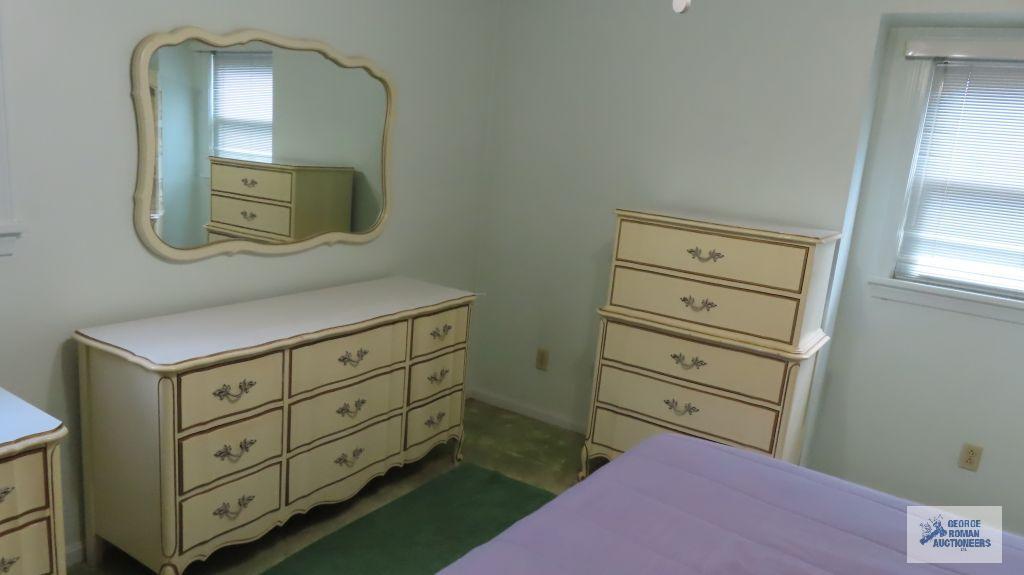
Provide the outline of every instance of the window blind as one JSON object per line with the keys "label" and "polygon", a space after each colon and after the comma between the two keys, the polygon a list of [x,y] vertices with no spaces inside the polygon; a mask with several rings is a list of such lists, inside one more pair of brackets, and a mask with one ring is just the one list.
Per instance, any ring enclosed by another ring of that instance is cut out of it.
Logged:
{"label": "window blind", "polygon": [[246,159],[270,159],[273,154],[273,77],[272,54],[268,52],[216,52],[213,56],[213,114],[214,150],[216,155]]}
{"label": "window blind", "polygon": [[910,182],[910,202],[902,233],[895,274],[895,278],[1024,299],[1024,63],[984,62],[939,62],[935,63],[934,76]]}

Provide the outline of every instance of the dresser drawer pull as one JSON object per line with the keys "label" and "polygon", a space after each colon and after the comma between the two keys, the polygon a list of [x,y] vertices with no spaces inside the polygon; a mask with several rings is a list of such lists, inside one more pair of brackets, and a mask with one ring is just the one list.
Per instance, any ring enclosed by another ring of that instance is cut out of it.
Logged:
{"label": "dresser drawer pull", "polygon": [[350,351],[346,351],[343,355],[338,358],[338,361],[344,365],[354,367],[358,367],[359,365],[366,357],[370,353],[367,349],[360,348],[356,353],[355,358]]}
{"label": "dresser drawer pull", "polygon": [[252,222],[253,220],[257,219],[258,215],[254,212],[252,212],[245,210],[241,210],[240,214],[244,220],[248,222]]}
{"label": "dresser drawer pull", "polygon": [[684,416],[697,413],[701,410],[692,403],[688,402],[680,409],[677,399],[667,399],[663,401],[673,413],[680,416]]}
{"label": "dresser drawer pull", "polygon": [[725,258],[725,254],[714,249],[710,250],[708,256],[703,256],[701,247],[694,247],[686,251],[694,258],[703,263],[710,262],[714,263],[721,259]]}
{"label": "dresser drawer pull", "polygon": [[431,416],[424,422],[427,427],[432,429],[441,425],[446,415],[446,413],[442,411],[435,416]]}
{"label": "dresser drawer pull", "polygon": [[442,368],[440,372],[436,372],[432,374],[427,377],[428,381],[432,384],[439,385],[446,379],[450,372],[449,368]]}
{"label": "dresser drawer pull", "polygon": [[347,402],[337,409],[336,413],[340,415],[353,418],[357,417],[362,408],[366,405],[367,401],[366,399],[361,398],[354,401],[354,408]]}
{"label": "dresser drawer pull", "polygon": [[243,510],[247,508],[254,500],[256,496],[246,495],[242,495],[237,501],[238,508],[233,511],[229,503],[225,502],[223,503],[213,511],[213,516],[220,518],[225,518],[229,520],[233,520],[239,517]]}
{"label": "dresser drawer pull", "polygon": [[15,490],[15,486],[4,487],[0,488],[0,503],[3,503],[6,498]]}
{"label": "dresser drawer pull", "polygon": [[452,325],[446,323],[442,326],[436,328],[430,332],[431,337],[437,340],[444,340],[454,328]]}
{"label": "dresser drawer pull", "polygon": [[688,296],[680,298],[680,301],[689,308],[696,312],[709,311],[719,306],[715,303],[707,298],[702,299],[699,305],[693,296],[688,295]]}
{"label": "dresser drawer pull", "polygon": [[671,357],[679,367],[685,370],[698,369],[707,365],[707,363],[696,356],[692,356],[689,362],[687,362],[684,354],[680,353],[671,354]]}
{"label": "dresser drawer pull", "polygon": [[257,186],[258,185],[258,181],[254,179],[247,178],[243,178],[242,177],[241,182],[245,187],[249,188],[253,188]]}
{"label": "dresser drawer pull", "polygon": [[213,396],[222,401],[227,401],[230,403],[235,403],[248,393],[252,388],[256,386],[257,382],[251,380],[245,379],[238,383],[238,393],[232,393],[230,384],[224,384],[212,393]]}
{"label": "dresser drawer pull", "polygon": [[239,453],[234,453],[232,446],[225,445],[219,450],[215,452],[214,457],[222,461],[228,460],[232,462],[236,462],[241,459],[244,454],[250,451],[251,447],[258,442],[254,439],[243,438],[243,439],[239,444]]}
{"label": "dresser drawer pull", "polygon": [[0,557],[0,573],[8,573],[13,567],[21,558],[16,556],[9,559],[4,557]]}
{"label": "dresser drawer pull", "polygon": [[357,448],[352,451],[351,458],[346,452],[333,461],[338,465],[352,468],[364,453],[364,448]]}

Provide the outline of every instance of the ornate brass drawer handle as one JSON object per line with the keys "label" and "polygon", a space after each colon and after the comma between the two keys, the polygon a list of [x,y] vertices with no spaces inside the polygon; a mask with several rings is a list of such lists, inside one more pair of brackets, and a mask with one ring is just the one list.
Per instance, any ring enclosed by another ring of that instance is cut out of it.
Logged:
{"label": "ornate brass drawer handle", "polygon": [[254,387],[256,386],[257,382],[252,380],[244,379],[238,384],[238,393],[232,393],[230,384],[224,384],[211,394],[219,400],[234,403],[241,399],[245,395]]}
{"label": "ornate brass drawer handle", "polygon": [[436,328],[430,332],[431,337],[437,340],[444,340],[454,328],[452,325],[446,323],[442,326]]}
{"label": "ornate brass drawer handle", "polygon": [[257,440],[253,439],[243,438],[243,440],[239,442],[239,452],[235,453],[232,446],[228,445],[224,445],[221,449],[214,453],[214,457],[222,461],[228,460],[232,462],[236,462],[242,458],[244,454],[249,452],[252,446],[256,444]]}
{"label": "ornate brass drawer handle", "polygon": [[679,408],[678,401],[675,399],[667,399],[663,401],[669,409],[671,411],[677,415],[682,416],[691,415],[699,412],[701,410],[696,406],[689,402],[683,405],[682,409]]}
{"label": "ornate brass drawer handle", "polygon": [[364,453],[364,448],[357,448],[352,451],[351,457],[345,452],[334,461],[337,465],[341,465],[347,467],[353,467]]}
{"label": "ornate brass drawer handle", "polygon": [[225,518],[231,520],[236,519],[254,500],[256,496],[246,495],[242,495],[237,501],[237,509],[232,511],[230,504],[226,502],[223,503],[213,511],[213,516],[220,518]]}
{"label": "ornate brass drawer handle", "polygon": [[725,254],[714,249],[710,250],[708,256],[703,256],[701,247],[694,247],[686,251],[694,258],[703,263],[711,262],[714,263],[721,259],[725,258]]}
{"label": "ornate brass drawer handle", "polygon": [[692,356],[690,361],[686,362],[685,354],[679,353],[675,353],[670,355],[678,366],[685,370],[696,369],[698,370],[708,364],[697,356]]}
{"label": "ornate brass drawer handle", "polygon": [[367,399],[359,398],[354,403],[354,408],[347,402],[337,409],[336,413],[343,416],[355,418],[361,410],[367,404]]}
{"label": "ornate brass drawer handle", "polygon": [[245,221],[250,222],[257,219],[258,215],[254,212],[250,212],[246,210],[241,210],[240,214]]}
{"label": "ornate brass drawer handle", "polygon": [[258,185],[258,181],[254,179],[245,178],[241,178],[241,182],[245,187],[249,188],[253,188],[257,186]]}
{"label": "ornate brass drawer handle", "polygon": [[354,367],[358,367],[361,362],[367,357],[370,352],[364,348],[360,348],[356,353],[355,358],[350,351],[346,351],[343,355],[338,358],[338,361],[344,365]]}
{"label": "ornate brass drawer handle", "polygon": [[715,303],[707,298],[703,298],[699,304],[698,304],[693,296],[688,295],[688,296],[680,298],[680,301],[689,308],[696,312],[709,311],[719,306]]}
{"label": "ornate brass drawer handle", "polygon": [[0,503],[3,503],[6,498],[15,490],[15,486],[4,487],[0,488]]}
{"label": "ornate brass drawer handle", "polygon": [[424,422],[427,427],[432,429],[441,425],[446,415],[445,411],[441,411],[435,416],[431,416]]}
{"label": "ornate brass drawer handle", "polygon": [[8,573],[13,567],[20,559],[20,557],[16,556],[9,559],[4,557],[0,557],[0,573]]}
{"label": "ornate brass drawer handle", "polygon": [[440,372],[436,372],[432,374],[427,377],[428,381],[432,384],[438,385],[442,383],[446,378],[449,375],[450,371],[448,368],[442,368]]}

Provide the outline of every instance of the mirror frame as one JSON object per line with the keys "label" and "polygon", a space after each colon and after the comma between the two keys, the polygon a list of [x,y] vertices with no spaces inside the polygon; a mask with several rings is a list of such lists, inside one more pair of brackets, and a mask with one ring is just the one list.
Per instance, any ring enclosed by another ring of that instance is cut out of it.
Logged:
{"label": "mirror frame", "polygon": [[[390,134],[394,111],[394,90],[387,76],[372,62],[366,58],[341,55],[326,43],[314,40],[289,38],[261,30],[245,29],[222,35],[213,33],[197,27],[190,26],[147,36],[136,47],[133,53],[131,67],[132,98],[134,103],[138,141],[138,164],[134,197],[134,226],[141,241],[151,252],[165,260],[173,262],[192,262],[224,254],[250,253],[264,255],[282,255],[300,252],[319,246],[339,243],[364,244],[379,236],[389,215],[391,202],[387,187]],[[159,143],[156,138],[156,122],[150,95],[149,64],[158,48],[180,44],[189,40],[197,40],[216,47],[224,47],[258,41],[285,49],[317,52],[341,68],[362,69],[384,86],[387,102],[381,144],[381,175],[382,209],[375,224],[364,233],[332,232],[288,244],[265,244],[249,240],[220,241],[193,248],[176,248],[163,241],[157,234],[151,218],[156,160]]]}

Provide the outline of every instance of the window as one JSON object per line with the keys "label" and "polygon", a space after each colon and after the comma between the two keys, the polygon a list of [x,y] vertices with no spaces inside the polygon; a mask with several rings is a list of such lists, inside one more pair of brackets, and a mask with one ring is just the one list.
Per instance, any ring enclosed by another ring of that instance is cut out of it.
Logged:
{"label": "window", "polygon": [[935,62],[933,80],[910,181],[910,201],[898,253],[895,278],[1020,299],[1024,299],[1024,63],[980,61]]}
{"label": "window", "polygon": [[216,52],[213,57],[213,139],[214,155],[245,159],[269,160],[273,154],[273,77],[272,54],[268,52]]}

